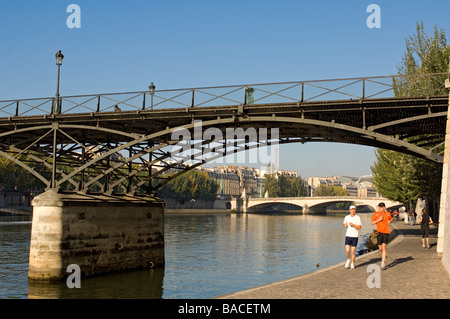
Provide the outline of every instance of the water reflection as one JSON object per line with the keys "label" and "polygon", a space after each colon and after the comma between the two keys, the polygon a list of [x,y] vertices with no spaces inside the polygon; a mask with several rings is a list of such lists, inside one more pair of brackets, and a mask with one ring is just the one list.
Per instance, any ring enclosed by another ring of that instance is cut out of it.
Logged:
{"label": "water reflection", "polygon": [[4,297],[13,298],[27,298],[26,293],[28,268],[29,246],[31,231],[31,220],[30,216],[0,216],[0,298]]}
{"label": "water reflection", "polygon": [[31,215],[27,215],[23,214],[25,215],[12,215],[0,216],[0,225],[4,225],[8,226],[26,224],[30,224],[31,222]]}
{"label": "water reflection", "polygon": [[163,295],[163,288],[164,268],[154,269],[123,273],[83,279],[81,281],[81,288],[68,288],[65,282],[55,283],[50,283],[30,280],[28,283],[28,298],[33,299],[134,299],[161,299]]}
{"label": "water reflection", "polygon": [[[248,214],[225,216],[218,215],[204,216],[170,216],[166,221],[166,261],[164,285],[164,296],[171,298],[209,298],[296,276],[317,270],[316,265],[320,263],[320,269],[345,260],[344,247],[345,230],[342,225],[344,216],[315,216],[301,215],[293,216]],[[361,234],[371,232],[370,215],[362,214],[363,226]],[[365,246],[362,239],[357,250]]]}
{"label": "water reflection", "polygon": [[[31,222],[20,218],[0,218],[0,298],[49,298],[68,299],[83,298],[94,299],[133,298],[167,299],[184,298],[210,298],[289,278],[317,270],[316,264],[320,264],[320,269],[345,260],[344,247],[345,230],[342,226],[343,216],[274,215],[240,214],[201,214],[197,215],[165,215],[165,267],[82,279],[80,289],[67,287],[65,282],[58,283],[28,282],[28,264]],[[363,224],[358,250],[364,247],[364,234],[371,232],[370,220],[371,214],[360,214]]]}

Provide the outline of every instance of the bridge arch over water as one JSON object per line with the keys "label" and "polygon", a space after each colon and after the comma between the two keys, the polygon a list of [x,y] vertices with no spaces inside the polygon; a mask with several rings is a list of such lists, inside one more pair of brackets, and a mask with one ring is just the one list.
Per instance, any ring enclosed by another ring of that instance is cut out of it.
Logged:
{"label": "bridge arch over water", "polygon": [[[358,208],[368,207],[372,211],[376,211],[379,203],[384,202],[387,209],[397,209],[405,205],[399,202],[395,202],[384,198],[365,197],[355,197],[349,196],[337,197],[331,196],[333,197],[306,197],[268,198],[254,198],[244,199],[241,210],[248,213],[253,212],[269,212],[268,208],[271,207],[276,208],[277,206],[288,205],[292,205],[292,208],[296,208],[304,214],[318,214],[325,213],[325,209],[329,206],[340,203],[350,203],[354,205]],[[275,208],[273,211],[277,211]]]}

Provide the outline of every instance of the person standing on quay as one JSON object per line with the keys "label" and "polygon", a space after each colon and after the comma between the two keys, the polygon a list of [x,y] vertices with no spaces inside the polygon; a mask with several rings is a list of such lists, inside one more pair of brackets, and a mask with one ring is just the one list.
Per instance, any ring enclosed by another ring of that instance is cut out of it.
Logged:
{"label": "person standing on quay", "polygon": [[[433,222],[431,218],[427,213],[427,211],[428,210],[424,209],[422,211],[422,216],[420,217],[419,224],[421,225],[422,237],[422,247],[425,248],[431,248],[429,244],[429,227]],[[425,238],[426,240],[427,245],[425,247]]]}
{"label": "person standing on quay", "polygon": [[359,232],[360,228],[361,230],[362,225],[360,217],[356,213],[356,207],[352,205],[349,209],[350,214],[345,217],[343,224],[344,228],[347,228],[346,232],[345,243],[345,252],[347,257],[347,261],[345,265],[345,269],[346,268],[354,269],[355,255],[356,247],[358,242]]}
{"label": "person standing on quay", "polygon": [[387,253],[387,249],[386,247],[389,240],[390,229],[389,224],[393,221],[391,214],[385,210],[385,205],[382,201],[378,206],[378,210],[372,216],[371,221],[371,225],[376,225],[376,229],[378,233],[377,238],[377,242],[379,249],[381,257],[381,268],[385,270],[385,262]]}
{"label": "person standing on quay", "polygon": [[413,209],[411,207],[408,213],[409,221],[410,226],[413,226],[414,225],[415,213]]}

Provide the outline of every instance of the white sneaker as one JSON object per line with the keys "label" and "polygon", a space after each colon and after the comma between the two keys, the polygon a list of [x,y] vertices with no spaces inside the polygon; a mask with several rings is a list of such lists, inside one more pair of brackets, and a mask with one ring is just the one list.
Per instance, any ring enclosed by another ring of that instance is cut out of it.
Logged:
{"label": "white sneaker", "polygon": [[350,269],[355,269],[354,263],[351,263],[351,265]]}
{"label": "white sneaker", "polygon": [[385,264],[383,261],[381,264],[381,268],[382,270],[386,269]]}
{"label": "white sneaker", "polygon": [[347,259],[347,261],[345,265],[345,267],[347,270],[350,266],[351,260],[349,259]]}

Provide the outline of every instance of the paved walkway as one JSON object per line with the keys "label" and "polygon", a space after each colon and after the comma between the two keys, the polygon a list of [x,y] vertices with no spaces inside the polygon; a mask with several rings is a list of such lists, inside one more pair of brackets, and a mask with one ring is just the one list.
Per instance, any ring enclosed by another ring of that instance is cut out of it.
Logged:
{"label": "paved walkway", "polygon": [[404,298],[416,298],[450,299],[450,276],[443,266],[436,252],[437,229],[433,227],[430,231],[430,249],[422,248],[420,225],[408,226],[403,221],[391,224],[391,230],[396,229],[398,235],[388,244],[386,266],[385,270],[379,269],[380,288],[369,288],[367,282],[374,284],[376,271],[370,270],[369,265],[380,265],[381,258],[379,252],[376,251],[357,257],[354,270],[343,268],[346,259],[343,251],[343,262],[337,265],[286,280],[217,297],[221,299],[323,299],[372,298],[381,299]]}

